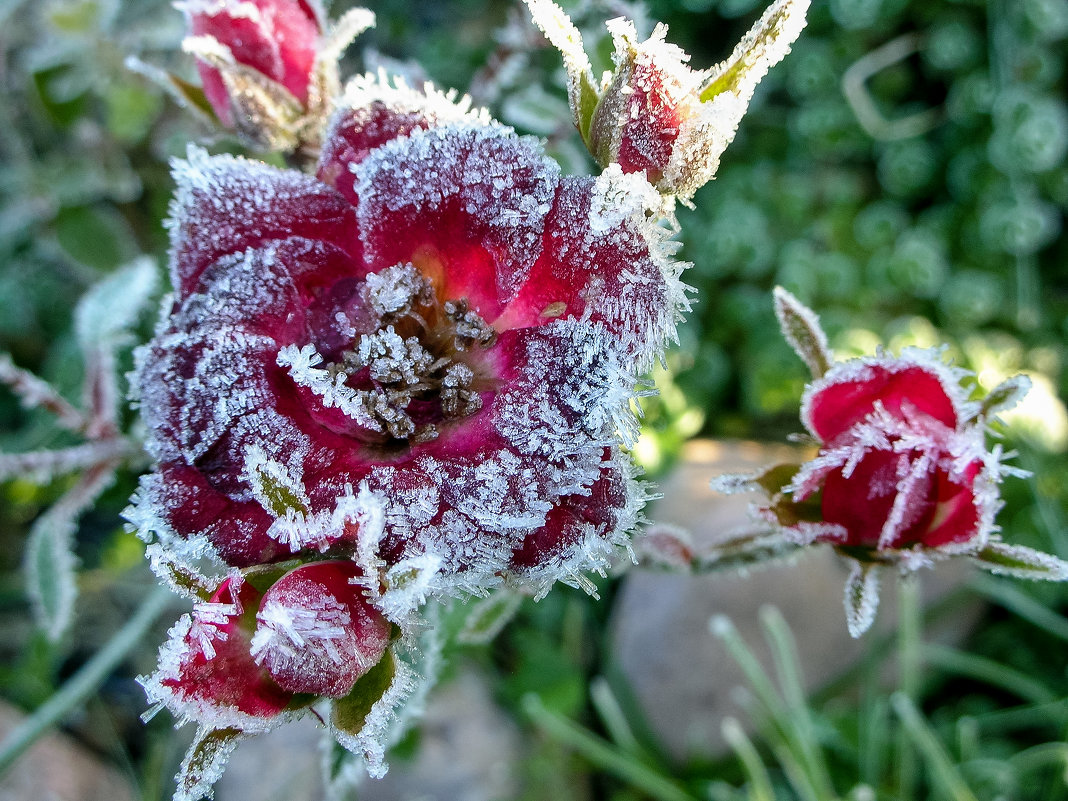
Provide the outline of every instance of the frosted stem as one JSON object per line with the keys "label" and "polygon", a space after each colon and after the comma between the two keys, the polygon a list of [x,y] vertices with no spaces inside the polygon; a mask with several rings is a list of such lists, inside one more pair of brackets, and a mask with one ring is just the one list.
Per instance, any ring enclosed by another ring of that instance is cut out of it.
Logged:
{"label": "frosted stem", "polygon": [[[898,664],[899,694],[911,705],[915,704],[919,692],[922,664],[921,638],[922,634],[921,588],[918,576],[911,574],[899,579]],[[917,764],[915,748],[907,732],[901,729],[897,737],[898,795],[902,798],[915,798],[917,774]]]}
{"label": "frosted stem", "polygon": [[15,366],[8,354],[0,354],[0,383],[6,384],[18,397],[25,408],[44,408],[56,416],[58,422],[62,427],[75,431],[84,431],[89,423],[85,415],[64,398],[49,384],[28,371]]}

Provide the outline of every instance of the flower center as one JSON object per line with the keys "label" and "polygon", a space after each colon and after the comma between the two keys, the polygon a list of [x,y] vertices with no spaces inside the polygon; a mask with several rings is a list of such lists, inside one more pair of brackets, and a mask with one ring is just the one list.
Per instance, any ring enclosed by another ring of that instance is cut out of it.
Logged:
{"label": "flower center", "polygon": [[471,415],[483,407],[482,391],[492,387],[481,375],[478,351],[493,346],[497,333],[462,299],[440,302],[429,280],[412,264],[401,264],[368,276],[349,301],[335,315],[335,322],[350,347],[341,348],[326,364],[313,347],[284,349],[279,355],[279,365],[288,366],[295,382],[312,390],[326,406],[340,409],[361,431],[361,437],[379,441],[404,440],[413,443],[429,442],[439,436],[439,424]]}

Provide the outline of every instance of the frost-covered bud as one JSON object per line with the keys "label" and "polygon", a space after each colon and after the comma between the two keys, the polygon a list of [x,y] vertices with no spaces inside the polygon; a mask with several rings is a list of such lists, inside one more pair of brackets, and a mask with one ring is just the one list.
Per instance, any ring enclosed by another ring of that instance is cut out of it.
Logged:
{"label": "frost-covered bud", "polygon": [[785,337],[815,375],[803,394],[801,420],[819,449],[815,457],[800,465],[778,465],[754,476],[724,476],[712,483],[721,490],[760,489],[770,498],[757,513],[793,546],[827,542],[855,563],[845,593],[848,628],[857,637],[872,624],[878,599],[878,568],[887,565],[908,572],[952,556],[969,556],[984,569],[1020,577],[1050,580],[1068,580],[1068,563],[1030,549],[1001,542],[994,519],[1002,504],[998,485],[1004,476],[1022,473],[1002,463],[1001,447],[987,447],[987,422],[1001,410],[1012,407],[1026,393],[1030,382],[1022,375],[1005,381],[979,401],[970,400],[965,385],[975,376],[945,363],[942,350],[905,349],[900,356],[886,354],[835,362],[815,314],[782,288],[775,291],[776,312]]}
{"label": "frost-covered bud", "polygon": [[192,613],[182,617],[169,632],[168,642],[161,648],[158,669],[152,676],[141,679],[151,702],[168,707],[177,717],[192,719],[214,728],[230,727],[252,732],[268,730],[291,701],[293,694],[277,685],[263,667],[256,663],[250,651],[256,612],[263,594],[238,576],[223,581],[208,601],[195,603]]}
{"label": "frost-covered bud", "polygon": [[330,561],[310,564],[291,571],[270,587],[264,595],[256,615],[256,629],[251,642],[251,652],[256,662],[265,667],[279,686],[292,693],[308,693],[329,697],[341,697],[349,692],[357,680],[380,661],[390,641],[392,625],[364,599],[362,586],[357,583],[363,574],[352,562]]}
{"label": "frost-covered bud", "polygon": [[[208,796],[237,740],[267,731],[314,708],[317,718],[328,713],[331,732],[341,745],[360,756],[373,776],[385,773],[384,750],[398,706],[407,699],[415,686],[413,673],[396,655],[394,627],[364,596],[372,591],[363,570],[349,560],[311,562],[292,569],[263,565],[241,573],[234,571],[211,593],[209,581],[159,547],[153,545],[153,568],[169,579],[173,588],[196,599],[192,611],[175,624],[160,651],[158,669],[150,676],[139,678],[153,707],[148,716],[166,706],[181,723],[195,721],[199,729],[178,773],[175,801],[194,801]],[[410,657],[415,641],[409,640],[405,647]]]}
{"label": "frost-covered bud", "polygon": [[794,476],[789,490],[798,504],[819,495],[822,520],[816,524],[796,523],[797,535],[853,548],[883,550],[918,547],[928,549],[984,542],[993,530],[993,517],[1000,504],[997,485],[1002,472],[997,453],[986,449],[984,427],[965,398],[960,384],[965,372],[948,367],[941,359],[941,352],[908,349],[899,356],[878,356],[835,363],[823,376],[808,386],[802,399],[802,420],[809,432],[821,442],[820,453]]}
{"label": "frost-covered bud", "polygon": [[652,198],[646,181],[608,169],[600,178],[563,177],[536,140],[522,137],[432,88],[421,92],[371,76],[351,84],[328,130],[317,177],[196,150],[174,166],[178,188],[170,224],[174,301],[157,337],[138,353],[137,385],[157,471],[144,479],[129,518],[173,551],[212,552],[237,568],[297,558],[352,558],[382,581],[380,607],[397,622],[431,593],[481,591],[510,579],[540,593],[558,579],[583,584],[582,570],[603,568],[637,522],[646,495],[624,446],[637,430],[631,406],[638,374],[662,352],[687,301],[664,231],[647,217]]}
{"label": "frost-covered bud", "polygon": [[686,202],[716,174],[722,153],[733,139],[758,83],[786,54],[804,26],[809,0],[776,0],[741,41],[727,60],[709,70],[695,71],[688,66],[689,55],[666,40],[667,26],[657,25],[649,39],[640,42],[633,22],[620,17],[606,23],[614,41],[614,70],[596,82],[578,30],[552,0],[526,0],[535,22],[563,55],[568,77],[570,99],[576,124],[591,153],[602,167],[617,163],[625,173],[641,173],[664,194]]}
{"label": "frost-covered bud", "polygon": [[329,104],[338,87],[337,59],[346,44],[374,22],[373,14],[363,9],[353,9],[328,32],[321,8],[315,0],[185,0],[178,5],[186,13],[189,35],[182,46],[196,58],[205,96],[222,126],[235,131],[250,144],[261,150],[292,152],[299,148],[314,149],[330,109]]}

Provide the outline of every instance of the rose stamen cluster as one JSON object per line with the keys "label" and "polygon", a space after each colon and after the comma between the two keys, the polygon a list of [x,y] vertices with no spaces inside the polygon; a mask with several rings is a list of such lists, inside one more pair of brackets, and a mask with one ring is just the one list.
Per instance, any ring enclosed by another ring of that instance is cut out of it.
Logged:
{"label": "rose stamen cluster", "polygon": [[[313,345],[314,355],[291,346],[279,352],[279,364],[290,368],[295,382],[336,399],[337,406],[358,424],[363,441],[387,444],[391,439],[423,443],[438,437],[438,424],[471,415],[483,407],[482,393],[493,389],[482,363],[486,355],[476,352],[492,346],[497,334],[463,299],[439,302],[430,281],[412,264],[403,264],[369,275],[347,308],[334,315],[340,329],[353,340],[334,356],[321,354]],[[322,347],[329,352],[337,352],[336,343],[327,342]],[[312,363],[318,357],[324,361],[321,367]],[[299,365],[303,365],[301,373],[292,372]]]}

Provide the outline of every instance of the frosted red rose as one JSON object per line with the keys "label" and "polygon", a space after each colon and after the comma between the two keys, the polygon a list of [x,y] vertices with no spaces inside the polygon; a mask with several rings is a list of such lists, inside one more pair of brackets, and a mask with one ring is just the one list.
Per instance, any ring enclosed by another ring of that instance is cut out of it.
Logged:
{"label": "frosted red rose", "polygon": [[998,462],[985,446],[983,427],[977,423],[975,404],[966,404],[960,384],[961,373],[942,364],[937,353],[909,350],[900,357],[881,356],[838,363],[807,388],[802,403],[802,419],[808,431],[822,443],[818,456],[803,466],[790,483],[795,504],[819,494],[821,523],[799,522],[792,527],[797,537],[862,549],[949,548],[983,538],[993,530],[993,518],[999,504],[997,490]]}
{"label": "frosted red rose", "polygon": [[[351,555],[368,569],[410,578],[409,568],[430,582],[424,589],[479,590],[510,575],[541,591],[557,578],[581,582],[580,571],[600,565],[635,523],[645,495],[619,442],[634,425],[629,407],[636,374],[664,346],[684,298],[677,265],[666,257],[660,231],[646,220],[642,182],[612,172],[598,179],[563,177],[537,144],[442,97],[364,80],[352,86],[327,135],[317,178],[230,157],[208,157],[196,150],[176,165],[177,193],[171,217],[173,305],[163,328],[141,354],[138,383],[157,471],[144,480],[133,516],[144,533],[156,533],[169,547],[206,542],[229,565],[241,567],[297,557]],[[381,504],[382,526],[364,526],[355,512],[357,491]]]}

